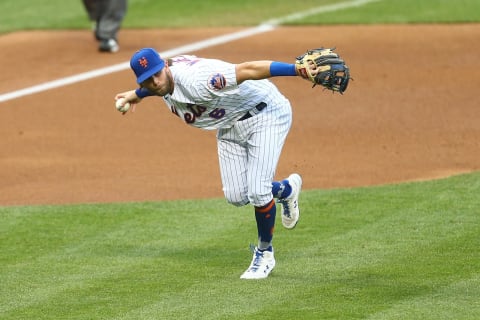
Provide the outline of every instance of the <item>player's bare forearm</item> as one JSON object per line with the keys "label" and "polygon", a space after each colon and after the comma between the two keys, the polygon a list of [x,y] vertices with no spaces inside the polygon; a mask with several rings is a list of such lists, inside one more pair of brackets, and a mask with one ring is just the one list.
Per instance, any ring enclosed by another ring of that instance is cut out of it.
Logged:
{"label": "player's bare forearm", "polygon": [[237,84],[239,84],[247,80],[259,80],[269,78],[273,76],[296,76],[297,74],[294,64],[291,64],[267,60],[261,61],[254,61],[244,62],[236,65]]}
{"label": "player's bare forearm", "polygon": [[251,61],[247,62],[244,62],[236,65],[236,69],[237,83],[239,84],[247,80],[257,80],[264,79],[270,77],[270,65],[272,61]]}

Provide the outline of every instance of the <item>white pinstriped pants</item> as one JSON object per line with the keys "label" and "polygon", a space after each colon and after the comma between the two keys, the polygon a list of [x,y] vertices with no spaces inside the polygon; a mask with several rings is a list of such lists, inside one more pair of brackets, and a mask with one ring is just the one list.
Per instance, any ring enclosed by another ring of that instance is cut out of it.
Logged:
{"label": "white pinstriped pants", "polygon": [[238,121],[233,127],[226,129],[220,129],[217,134],[219,162],[224,194],[228,202],[239,207],[250,203],[255,206],[262,206],[268,204],[272,199],[272,183],[284,143],[292,123],[292,113],[290,105],[287,101],[280,105],[269,105],[257,115],[242,121]]}

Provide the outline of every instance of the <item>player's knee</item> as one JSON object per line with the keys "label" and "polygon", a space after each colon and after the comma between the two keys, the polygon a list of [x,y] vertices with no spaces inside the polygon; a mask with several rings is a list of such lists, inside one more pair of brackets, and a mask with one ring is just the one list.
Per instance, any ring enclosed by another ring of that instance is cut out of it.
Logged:
{"label": "player's knee", "polygon": [[235,206],[240,207],[248,204],[249,202],[249,200],[247,199],[239,200],[235,200],[229,199],[227,198],[228,203],[229,203]]}
{"label": "player's knee", "polygon": [[273,198],[271,192],[266,194],[253,193],[249,193],[248,197],[249,199],[249,201],[252,205],[260,207],[270,202]]}
{"label": "player's knee", "polygon": [[225,197],[228,203],[238,207],[243,206],[249,203],[249,200],[247,196],[243,196],[236,193],[231,193],[225,192]]}

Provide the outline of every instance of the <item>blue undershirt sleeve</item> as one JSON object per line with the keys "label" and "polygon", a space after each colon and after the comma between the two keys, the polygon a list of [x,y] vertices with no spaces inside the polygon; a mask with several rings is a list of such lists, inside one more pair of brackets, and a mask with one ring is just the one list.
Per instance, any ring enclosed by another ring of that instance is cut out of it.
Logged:
{"label": "blue undershirt sleeve", "polygon": [[270,66],[270,73],[272,77],[279,76],[297,76],[296,71],[295,64],[285,63],[283,62],[273,61]]}
{"label": "blue undershirt sleeve", "polygon": [[143,88],[137,88],[135,91],[136,95],[140,98],[143,98],[148,96],[152,96],[152,95],[147,89]]}

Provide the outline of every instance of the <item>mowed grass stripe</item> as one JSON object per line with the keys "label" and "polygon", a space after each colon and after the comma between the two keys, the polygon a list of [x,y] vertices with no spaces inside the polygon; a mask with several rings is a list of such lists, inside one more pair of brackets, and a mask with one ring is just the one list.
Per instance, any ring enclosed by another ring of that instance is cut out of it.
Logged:
{"label": "mowed grass stripe", "polygon": [[[152,266],[151,273],[161,275],[163,270],[168,270],[169,274],[161,279],[160,285],[181,281],[182,277],[175,277],[175,271],[182,275],[190,267],[188,261],[205,252],[211,237],[220,238],[230,230],[217,221],[211,225],[204,225],[202,215],[207,211],[202,205],[202,201],[196,202],[184,202],[181,208],[175,203],[116,205],[45,207],[45,215],[40,214],[34,209],[31,215],[27,206],[24,218],[25,228],[29,228],[29,233],[11,231],[12,237],[3,239],[2,246],[11,246],[2,251],[3,267],[1,293],[13,298],[8,305],[14,308],[23,302],[26,306],[50,299],[55,300],[57,295],[62,297],[58,301],[66,301],[65,295],[69,295],[69,291],[77,291],[72,296],[81,296],[82,287],[88,287],[97,282],[108,281],[126,274],[127,278],[133,276],[132,283],[128,284],[134,286],[135,270],[137,266],[143,270],[147,264]],[[8,212],[4,208],[1,213]],[[232,224],[232,228],[239,227]],[[24,284],[20,286],[18,280]]]}
{"label": "mowed grass stripe", "polygon": [[400,311],[414,319],[427,312],[432,306],[439,305],[434,312],[438,320],[454,313],[447,305],[472,303],[462,313],[466,319],[480,311],[480,307],[475,302],[480,266],[479,247],[480,221],[478,211],[479,173],[435,181],[346,190],[305,191],[301,196],[302,220],[295,231],[284,230],[278,222],[275,239],[277,266],[271,277],[265,281],[240,281],[239,276],[249,263],[248,242],[256,242],[253,212],[247,207],[240,209],[227,205],[223,199],[127,204],[0,208],[0,217],[9,228],[1,227],[1,259],[0,316],[4,319],[93,319],[223,319],[261,318],[267,315],[279,319],[292,319],[301,315],[303,319],[365,317],[395,319]]}
{"label": "mowed grass stripe", "polygon": [[418,319],[427,320],[450,319],[477,319],[480,309],[479,301],[480,293],[480,277],[477,273],[471,278],[455,282],[448,286],[441,287],[430,295],[424,295],[400,301],[392,307],[370,316],[366,319]]}

